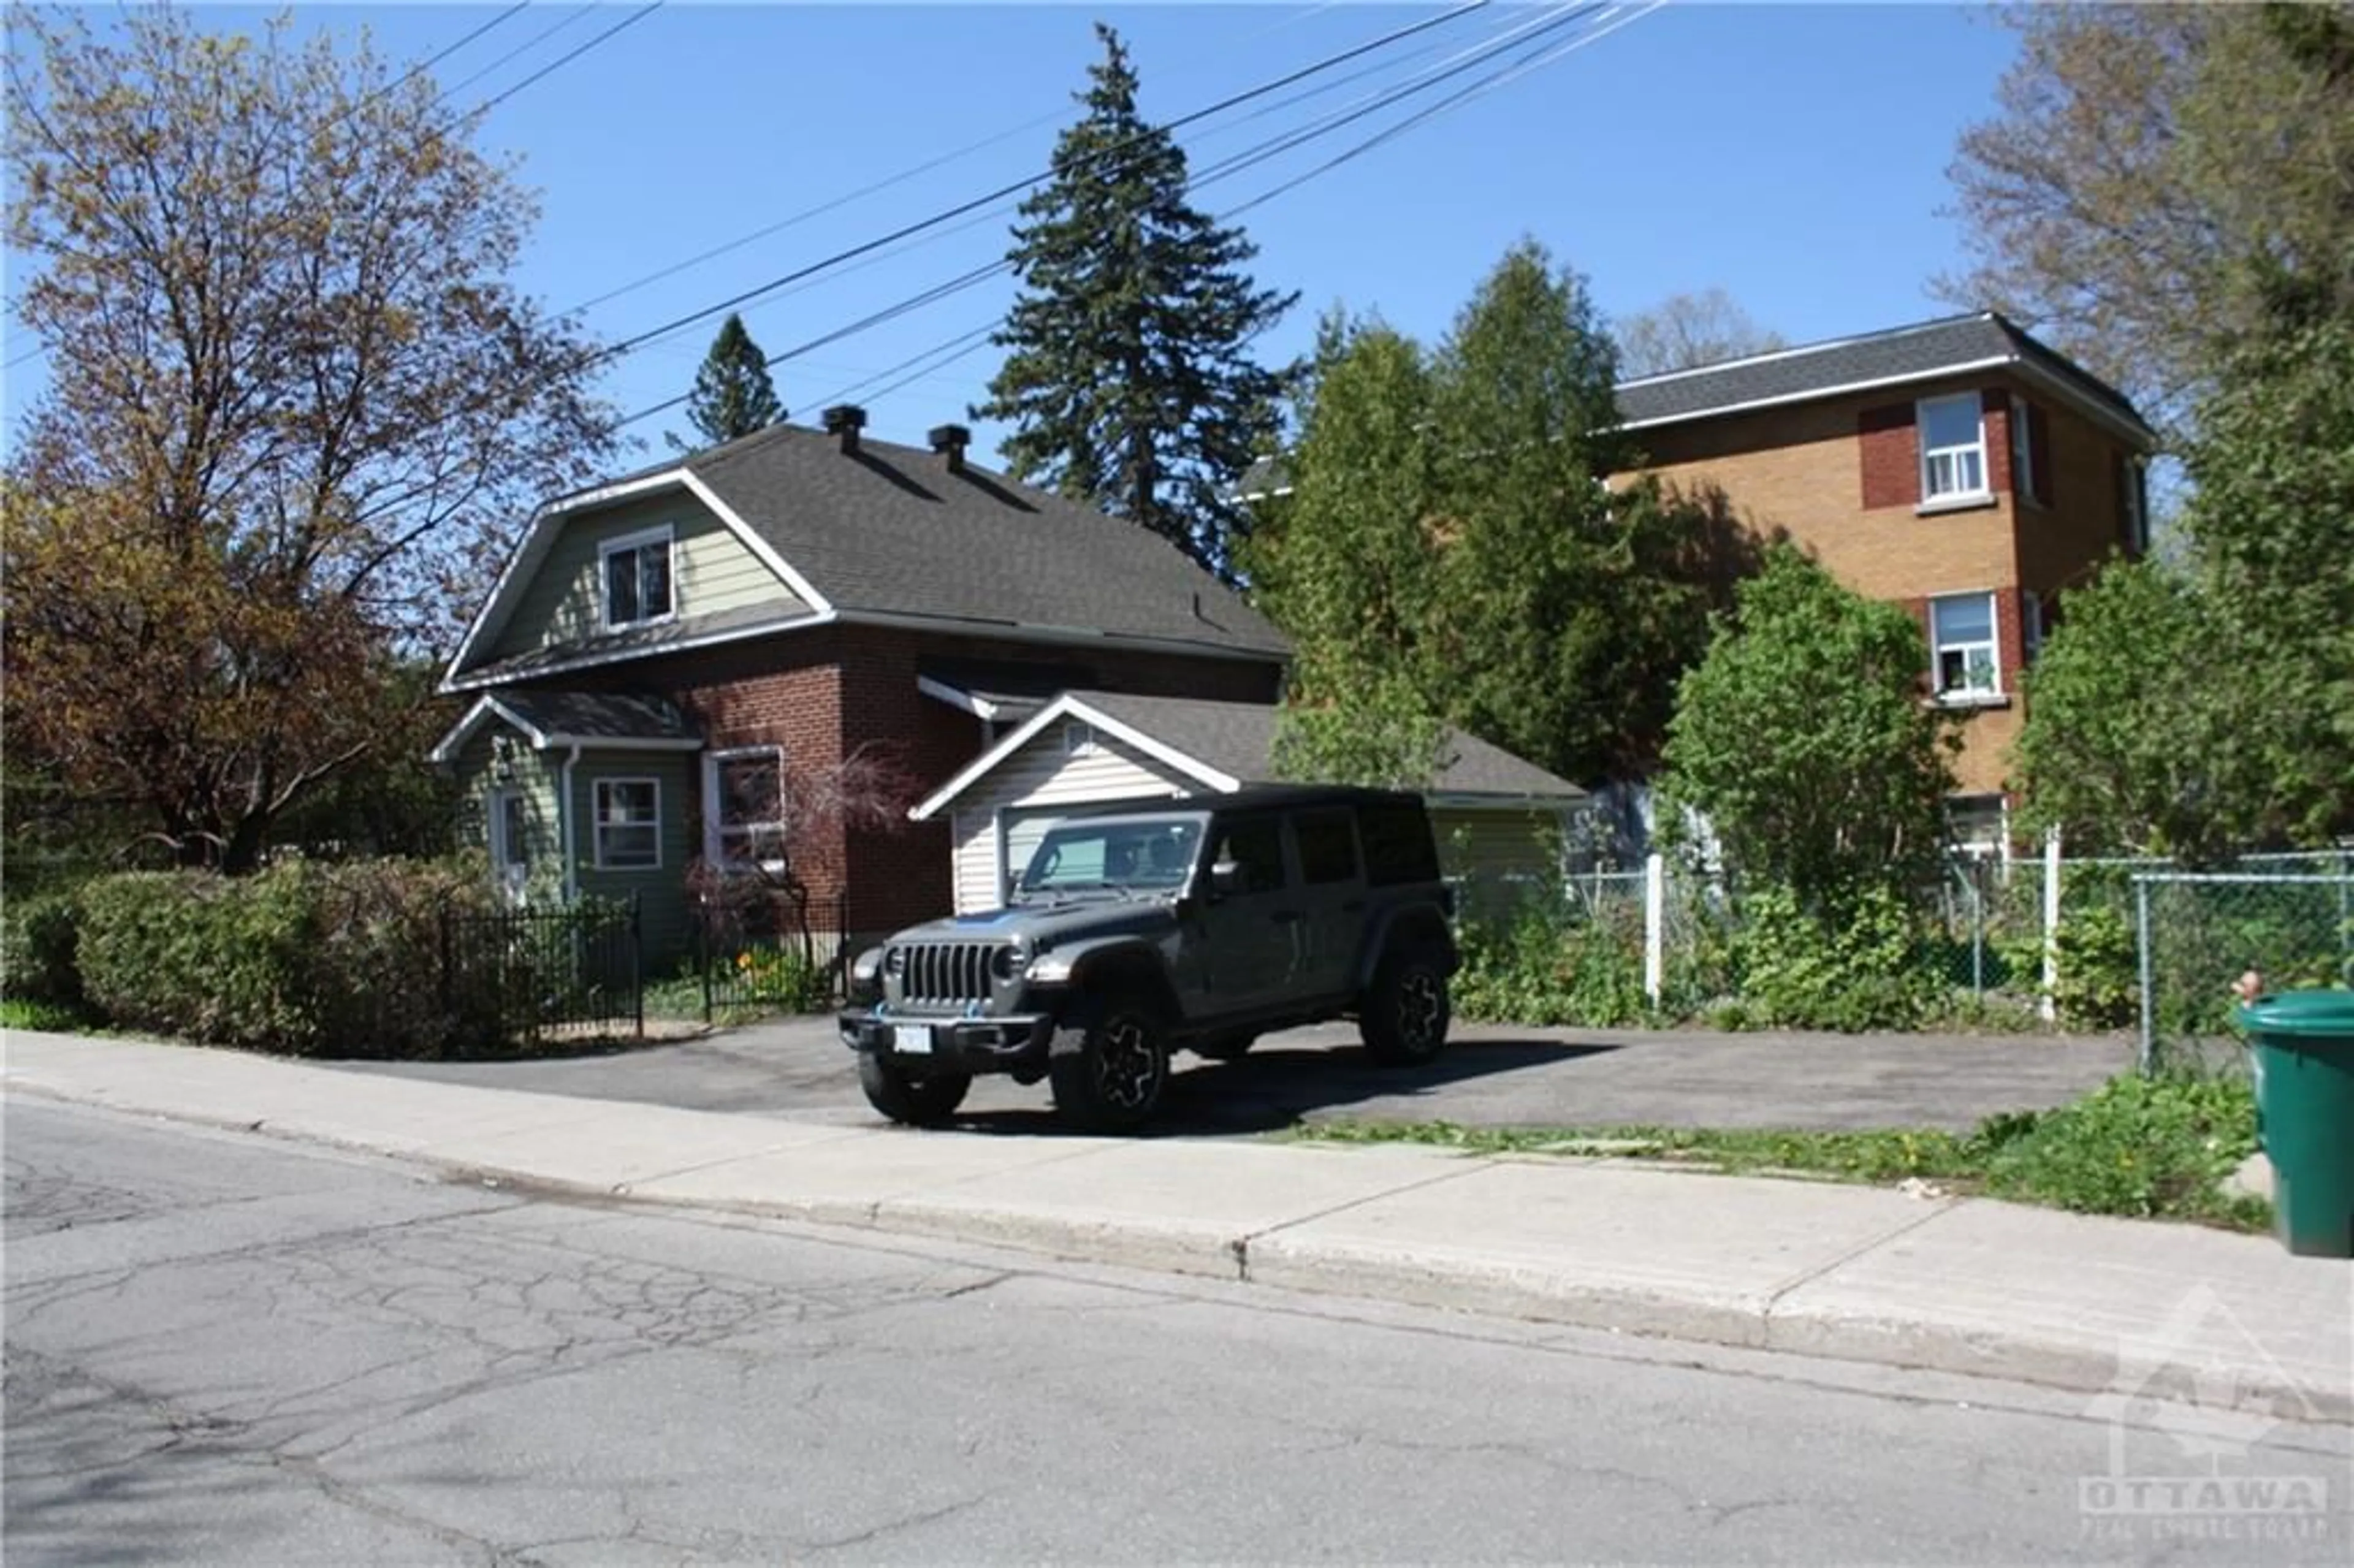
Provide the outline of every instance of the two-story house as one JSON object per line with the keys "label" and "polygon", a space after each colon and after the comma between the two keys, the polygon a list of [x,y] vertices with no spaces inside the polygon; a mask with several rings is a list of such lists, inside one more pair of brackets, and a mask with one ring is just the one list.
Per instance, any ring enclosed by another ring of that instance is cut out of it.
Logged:
{"label": "two-story house", "polygon": [[2113,551],[2137,556],[2147,547],[2145,467],[2156,436],[2126,397],[1999,315],[1980,313],[1628,381],[1617,389],[1620,410],[1656,477],[1688,494],[1718,491],[1757,534],[1784,533],[1858,592],[1905,606],[1922,623],[1936,700],[1965,711],[1955,816],[1963,837],[1986,842],[2001,838],[2007,756],[2025,717],[2020,676],[2055,620],[2060,593],[2083,584]]}
{"label": "two-story house", "polygon": [[[1278,631],[1169,542],[1136,525],[989,472],[967,460],[963,427],[935,429],[928,450],[863,440],[863,411],[829,408],[823,430],[783,425],[555,502],[535,515],[447,668],[442,690],[474,698],[432,754],[463,781],[471,840],[519,897],[636,896],[657,965],[690,948],[696,870],[789,870],[807,895],[812,934],[852,940],[989,901],[1049,816],[1094,800],[1197,793],[1267,778],[1288,646]],[[1540,824],[1580,791],[1532,766],[1462,736],[1444,782],[1470,855],[1489,863],[1537,853]],[[887,813],[839,810],[848,758],[881,757],[907,790]]]}

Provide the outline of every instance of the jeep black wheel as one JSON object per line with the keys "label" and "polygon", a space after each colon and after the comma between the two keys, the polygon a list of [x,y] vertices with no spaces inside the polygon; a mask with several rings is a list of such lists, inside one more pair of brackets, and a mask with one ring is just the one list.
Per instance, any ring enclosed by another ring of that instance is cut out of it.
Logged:
{"label": "jeep black wheel", "polygon": [[1140,1127],[1156,1109],[1169,1077],[1169,1054],[1161,1023],[1156,1013],[1138,998],[1117,997],[1057,1031],[1050,1048],[1049,1073],[1057,1112],[1072,1128],[1087,1132],[1123,1132]]}
{"label": "jeep black wheel", "polygon": [[888,1118],[906,1125],[929,1127],[944,1124],[960,1107],[971,1086],[971,1075],[961,1072],[939,1072],[918,1077],[908,1075],[896,1061],[879,1054],[864,1053],[860,1059],[860,1084],[872,1107]]}
{"label": "jeep black wheel", "polygon": [[1196,1054],[1212,1061],[1231,1062],[1242,1059],[1255,1044],[1257,1036],[1248,1032],[1211,1036],[1197,1041],[1190,1047]]}
{"label": "jeep black wheel", "polygon": [[1444,1047],[1452,1013],[1446,972],[1426,955],[1413,952],[1385,959],[1366,996],[1360,1018],[1361,1035],[1373,1060],[1385,1065],[1417,1065],[1435,1060]]}

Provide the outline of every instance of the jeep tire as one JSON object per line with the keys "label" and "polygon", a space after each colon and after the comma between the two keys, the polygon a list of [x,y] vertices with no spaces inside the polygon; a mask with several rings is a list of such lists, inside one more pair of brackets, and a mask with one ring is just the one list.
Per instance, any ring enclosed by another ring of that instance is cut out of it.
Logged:
{"label": "jeep tire", "polygon": [[1360,1032],[1370,1058],[1382,1065],[1420,1065],[1434,1060],[1444,1048],[1452,1012],[1447,973],[1427,951],[1409,949],[1385,956],[1365,994],[1360,1012]]}
{"label": "jeep tire", "polygon": [[918,1077],[910,1075],[895,1061],[880,1054],[865,1053],[860,1056],[860,1084],[874,1109],[894,1121],[917,1127],[937,1127],[947,1122],[962,1103],[971,1085],[971,1075],[960,1071],[934,1073]]}
{"label": "jeep tire", "polygon": [[1146,1123],[1158,1107],[1171,1073],[1165,1027],[1158,1012],[1139,996],[1116,993],[1097,1002],[1083,1001],[1050,1042],[1048,1071],[1057,1114],[1073,1129],[1095,1134],[1131,1131]]}

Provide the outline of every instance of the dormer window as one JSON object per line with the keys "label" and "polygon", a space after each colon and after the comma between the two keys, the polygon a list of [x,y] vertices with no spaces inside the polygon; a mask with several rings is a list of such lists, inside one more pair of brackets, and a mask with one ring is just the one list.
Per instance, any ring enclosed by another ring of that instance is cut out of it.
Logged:
{"label": "dormer window", "polygon": [[667,620],[673,615],[672,531],[666,527],[610,540],[599,548],[604,630],[615,630]]}
{"label": "dormer window", "polygon": [[1922,498],[1925,503],[1988,495],[1986,451],[1980,397],[1974,392],[1921,400],[1916,417],[1921,439]]}

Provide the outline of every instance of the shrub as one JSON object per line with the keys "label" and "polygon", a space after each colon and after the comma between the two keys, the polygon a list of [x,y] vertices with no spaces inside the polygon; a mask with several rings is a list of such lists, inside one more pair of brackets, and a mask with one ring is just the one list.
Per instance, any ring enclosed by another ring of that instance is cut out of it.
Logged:
{"label": "shrub", "polygon": [[1939,998],[1943,983],[1924,947],[1916,916],[1895,894],[1871,888],[1858,895],[1845,918],[1827,917],[1801,908],[1794,894],[1776,885],[1753,890],[1743,901],[1744,924],[1736,940],[1744,1012],[1752,1022],[1768,1026],[1856,1031],[1915,1027]]}
{"label": "shrub", "polygon": [[1453,983],[1455,1006],[1467,1018],[1535,1025],[1575,1024],[1604,1027],[1640,1022],[1649,1011],[1643,976],[1641,917],[1613,914],[1570,918],[1532,907],[1508,922],[1470,924],[1462,934],[1463,965]]}
{"label": "shrub", "polygon": [[84,993],[76,954],[80,911],[76,893],[49,893],[12,900],[0,912],[0,997],[69,1012],[83,1005]]}
{"label": "shrub", "polygon": [[779,948],[740,951],[735,960],[736,975],[731,990],[740,999],[777,1006],[797,1013],[824,1011],[833,998],[829,971],[796,948]]}
{"label": "shrub", "polygon": [[2126,1026],[2137,1018],[2139,991],[2137,943],[2133,927],[2120,909],[2096,906],[2062,920],[2056,938],[2054,1006],[2061,1022],[2075,1028],[2107,1029]]}
{"label": "shrub", "polygon": [[2077,1101],[2039,1115],[2009,1117],[1981,1127],[1978,1137],[1986,1152],[1988,1192],[2084,1212],[2144,1217],[2206,1219],[2226,1217],[2233,1205],[2221,1183],[2257,1146],[2255,1107],[2251,1085],[2237,1076],[2123,1075]]}
{"label": "shrub", "polygon": [[294,1054],[438,1055],[495,1044],[501,1033],[497,998],[473,987],[441,987],[440,917],[446,909],[487,906],[487,884],[450,864],[372,861],[330,865],[292,861],[234,881],[207,874],[132,874],[99,879],[85,889],[79,955],[89,1000],[114,1022],[203,1042]]}

